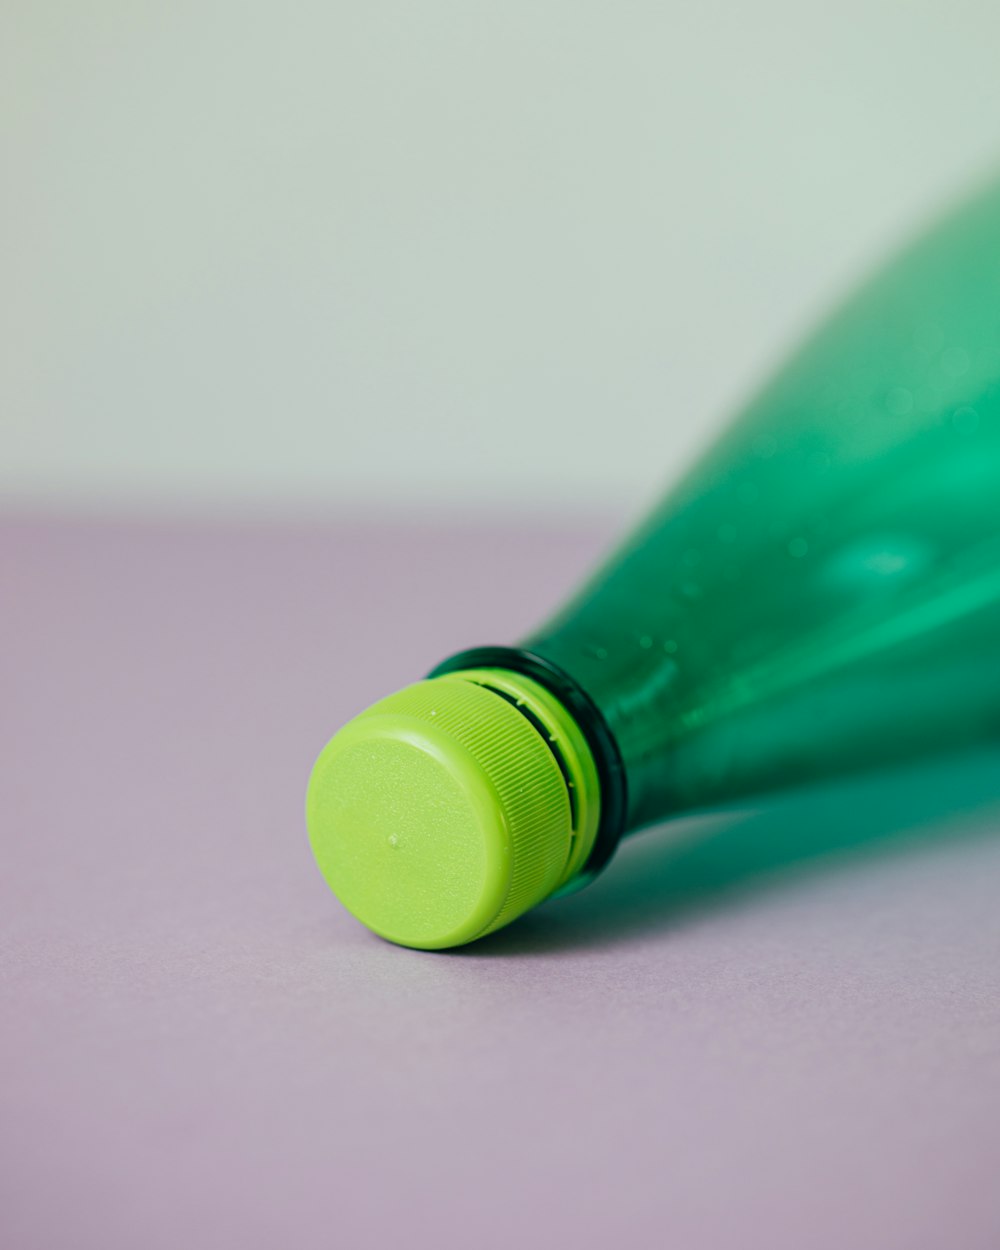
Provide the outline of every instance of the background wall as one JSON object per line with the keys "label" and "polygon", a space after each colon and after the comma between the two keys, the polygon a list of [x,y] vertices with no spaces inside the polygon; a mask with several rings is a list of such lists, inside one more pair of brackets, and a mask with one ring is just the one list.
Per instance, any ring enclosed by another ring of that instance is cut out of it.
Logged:
{"label": "background wall", "polygon": [[826,305],[887,247],[1000,158],[1000,4],[766,0],[751,4],[367,0],[363,3],[208,0],[158,5],[109,0],[6,0],[0,15],[0,126],[3,148],[0,422],[0,492],[9,505],[115,510],[516,507],[637,508],[673,474]]}

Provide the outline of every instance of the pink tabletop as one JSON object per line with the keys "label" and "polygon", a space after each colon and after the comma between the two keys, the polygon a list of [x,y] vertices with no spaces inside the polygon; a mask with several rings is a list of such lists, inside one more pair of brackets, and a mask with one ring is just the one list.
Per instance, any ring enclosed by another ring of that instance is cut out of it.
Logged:
{"label": "pink tabletop", "polygon": [[311,1247],[676,1247],[680,1250],[998,1250],[1000,1233],[1000,754],[993,752],[783,799],[758,813],[693,819],[636,838],[590,891],[546,906],[510,930],[456,954],[411,953],[380,942],[341,910],[313,866],[302,824],[303,787],[316,749],[344,719],[461,646],[515,639],[561,598],[605,542],[605,532],[520,526],[136,527],[8,520],[0,541],[3,645],[0,661],[0,934],[0,1243],[6,1250]]}

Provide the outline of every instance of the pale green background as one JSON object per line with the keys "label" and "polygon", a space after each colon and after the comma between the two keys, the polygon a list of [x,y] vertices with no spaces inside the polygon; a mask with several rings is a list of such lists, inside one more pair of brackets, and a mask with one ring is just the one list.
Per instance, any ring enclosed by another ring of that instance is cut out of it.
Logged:
{"label": "pale green background", "polygon": [[387,508],[641,508],[830,300],[896,239],[993,165],[1000,154],[1000,5],[993,3],[525,3],[272,3],[219,0],[166,4],[7,0],[0,12],[0,123],[3,151],[0,415],[0,494],[8,504],[104,511]]}

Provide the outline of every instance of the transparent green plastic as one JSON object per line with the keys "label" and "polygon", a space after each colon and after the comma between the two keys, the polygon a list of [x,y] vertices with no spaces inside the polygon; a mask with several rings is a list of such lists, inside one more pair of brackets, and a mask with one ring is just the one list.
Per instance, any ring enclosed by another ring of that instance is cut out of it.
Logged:
{"label": "transparent green plastic", "polygon": [[616,739],[626,770],[629,830],[674,814],[980,740],[1000,729],[1000,188],[994,187],[941,223],[873,280],[816,334],[565,610],[521,645],[567,672],[596,703]]}

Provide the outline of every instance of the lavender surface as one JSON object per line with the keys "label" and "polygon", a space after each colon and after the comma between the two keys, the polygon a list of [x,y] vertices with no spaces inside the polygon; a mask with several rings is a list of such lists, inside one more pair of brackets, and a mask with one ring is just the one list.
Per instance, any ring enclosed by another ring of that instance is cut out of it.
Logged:
{"label": "lavender surface", "polygon": [[688,1250],[997,1249],[1000,1222],[1000,749],[781,799],[760,812],[693,818],[637,837],[590,891],[545,906],[510,930],[460,952],[433,955],[395,949],[365,932],[333,899],[312,863],[302,823],[303,788],[314,753],[343,720],[461,646],[514,640],[560,600],[611,537],[601,526],[560,529],[499,522],[490,525],[134,526],[7,519],[0,530],[0,940],[0,1240],[7,1250],[316,1247],[678,1246]]}

